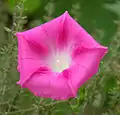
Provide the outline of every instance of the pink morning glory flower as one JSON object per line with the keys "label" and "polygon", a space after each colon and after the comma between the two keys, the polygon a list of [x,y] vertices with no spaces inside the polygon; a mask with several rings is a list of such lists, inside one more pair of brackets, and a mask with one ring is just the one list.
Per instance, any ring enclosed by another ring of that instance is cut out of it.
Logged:
{"label": "pink morning glory flower", "polygon": [[46,23],[39,26],[23,32],[17,32],[16,35],[18,39],[18,70],[20,73],[20,80],[17,82],[21,87],[29,89],[36,96],[38,96],[46,98],[51,98],[57,100],[65,100],[74,97],[76,97],[78,88],[82,85],[94,75],[97,73],[101,59],[104,57],[108,50],[108,48],[103,46],[98,43],[69,15],[67,11],[65,13],[58,17]]}

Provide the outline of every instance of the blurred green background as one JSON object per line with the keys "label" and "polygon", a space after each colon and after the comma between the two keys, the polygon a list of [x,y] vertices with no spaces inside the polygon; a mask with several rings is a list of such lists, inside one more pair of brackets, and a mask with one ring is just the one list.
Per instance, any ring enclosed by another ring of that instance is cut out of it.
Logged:
{"label": "blurred green background", "polygon": [[[120,115],[120,0],[24,0],[0,0],[0,115]],[[101,44],[109,47],[109,52],[101,63],[100,69],[96,76],[95,76],[81,87],[78,92],[78,97],[74,99],[67,101],[56,101],[49,99],[44,99],[33,96],[27,89],[22,89],[18,86],[16,84],[19,78],[19,74],[16,69],[17,65],[17,41],[14,35],[15,31],[21,31],[29,29],[51,20],[64,13],[67,10],[74,19],[79,23]]]}

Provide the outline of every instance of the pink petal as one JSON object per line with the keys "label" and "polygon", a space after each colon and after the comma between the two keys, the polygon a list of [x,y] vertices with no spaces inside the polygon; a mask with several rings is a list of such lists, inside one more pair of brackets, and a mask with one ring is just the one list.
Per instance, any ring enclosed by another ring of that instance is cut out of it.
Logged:
{"label": "pink petal", "polygon": [[75,92],[77,92],[78,88],[82,85],[93,76],[98,72],[99,65],[101,60],[105,54],[107,50],[108,49],[98,48],[94,48],[92,49],[87,49],[80,53],[76,55],[77,56],[73,58],[73,62],[72,64],[73,66],[71,68],[71,78],[69,80],[74,91]]}
{"label": "pink petal", "polygon": [[31,74],[35,71],[41,66],[45,65],[45,63],[41,56],[40,55],[42,51],[39,47],[39,51],[36,46],[29,44],[29,43],[25,38],[25,37],[19,34],[16,34],[18,38],[18,67],[20,74],[20,81],[18,83],[22,85],[23,83],[24,85],[24,82],[30,78]]}
{"label": "pink petal", "polygon": [[39,72],[34,73],[31,78],[31,79],[26,82],[25,87],[26,87],[37,96],[38,96],[46,98],[50,98],[59,100],[63,99],[64,100],[69,98],[70,97],[74,97],[68,84],[68,80],[61,74],[54,73],[52,72],[48,72],[44,73],[44,74],[39,71]]}

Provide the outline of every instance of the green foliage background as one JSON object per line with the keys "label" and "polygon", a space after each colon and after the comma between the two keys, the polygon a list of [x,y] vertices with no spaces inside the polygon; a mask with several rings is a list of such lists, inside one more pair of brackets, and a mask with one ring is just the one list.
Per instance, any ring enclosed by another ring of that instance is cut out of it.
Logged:
{"label": "green foliage background", "polygon": [[[0,3],[0,115],[120,115],[120,17],[120,0],[1,0]],[[19,74],[16,69],[17,65],[17,41],[14,35],[15,31],[21,31],[32,28],[50,20],[60,15],[67,10],[98,42],[109,47],[109,52],[102,62],[98,74],[91,79],[87,82],[79,89],[77,98],[71,99],[67,101],[56,101],[49,99],[45,99],[33,96],[27,89],[22,89],[18,86],[16,84],[19,78]]]}

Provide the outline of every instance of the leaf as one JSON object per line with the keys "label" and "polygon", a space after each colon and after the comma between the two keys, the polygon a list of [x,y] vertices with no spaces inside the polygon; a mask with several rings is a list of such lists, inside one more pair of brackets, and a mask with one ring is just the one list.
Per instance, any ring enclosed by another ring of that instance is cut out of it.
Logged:
{"label": "leaf", "polygon": [[43,22],[40,20],[34,20],[29,23],[30,28],[32,28],[42,24]]}
{"label": "leaf", "polygon": [[95,99],[93,103],[92,104],[93,106],[99,108],[100,105],[102,100],[101,101],[102,97],[102,96],[99,92],[95,97]]}
{"label": "leaf", "polygon": [[16,101],[15,106],[16,106],[20,109],[32,108],[30,107],[35,103],[35,99],[33,98],[31,93],[28,92],[30,91],[24,90],[24,92],[20,93]]}
{"label": "leaf", "polygon": [[100,87],[96,89],[93,96],[92,102],[92,106],[99,109],[102,108],[106,100],[106,97],[107,93],[105,89],[101,87]]}
{"label": "leaf", "polygon": [[[31,14],[35,12],[40,6],[41,4],[41,0],[25,0],[24,5],[24,9],[28,10],[26,12],[27,14]],[[8,0],[8,4],[9,10],[11,13],[14,11],[15,4],[15,0]],[[19,9],[20,9],[20,8],[19,7]]]}
{"label": "leaf", "polygon": [[59,110],[66,110],[70,109],[70,107],[68,103],[66,102],[62,102],[64,103],[59,103],[54,106],[57,110],[59,107]]}
{"label": "leaf", "polygon": [[91,104],[87,104],[84,110],[83,115],[97,115],[95,114],[96,110]]}
{"label": "leaf", "polygon": [[116,14],[120,16],[120,1],[115,4],[110,4],[112,5],[108,4],[105,4],[104,7],[109,10],[116,13]]}
{"label": "leaf", "polygon": [[113,37],[117,29],[117,25],[113,22],[118,19],[118,16],[113,12],[103,7],[104,3],[104,0],[89,0],[91,1],[85,0],[80,0],[80,15],[79,22],[86,30],[88,32],[91,34],[95,34],[96,36],[96,29],[100,29],[104,34],[105,35],[101,38],[97,37],[97,38],[100,42],[101,43],[104,45],[109,45],[110,42],[112,37]]}
{"label": "leaf", "polygon": [[64,103],[59,103],[54,106],[55,110],[53,115],[68,115],[66,114],[71,115],[69,114],[71,111],[70,105],[66,102],[62,102]]}
{"label": "leaf", "polygon": [[[5,41],[5,36],[4,29],[3,29],[5,25],[4,22],[0,21],[0,36],[1,34],[0,43],[6,42]],[[1,18],[1,14],[0,16]]]}
{"label": "leaf", "polygon": [[63,111],[59,110],[57,111],[52,115],[70,115],[70,112],[68,111]]}
{"label": "leaf", "polygon": [[56,0],[55,3],[55,9],[54,16],[58,16],[65,12],[66,10],[70,12],[70,11],[72,7],[73,2],[74,4],[74,0]]}
{"label": "leaf", "polygon": [[9,27],[4,27],[5,31],[10,32],[11,32],[11,29],[7,28]]}
{"label": "leaf", "polygon": [[114,75],[110,76],[103,76],[100,82],[100,83],[105,89],[106,90],[113,88],[115,85],[116,87],[116,79]]}

